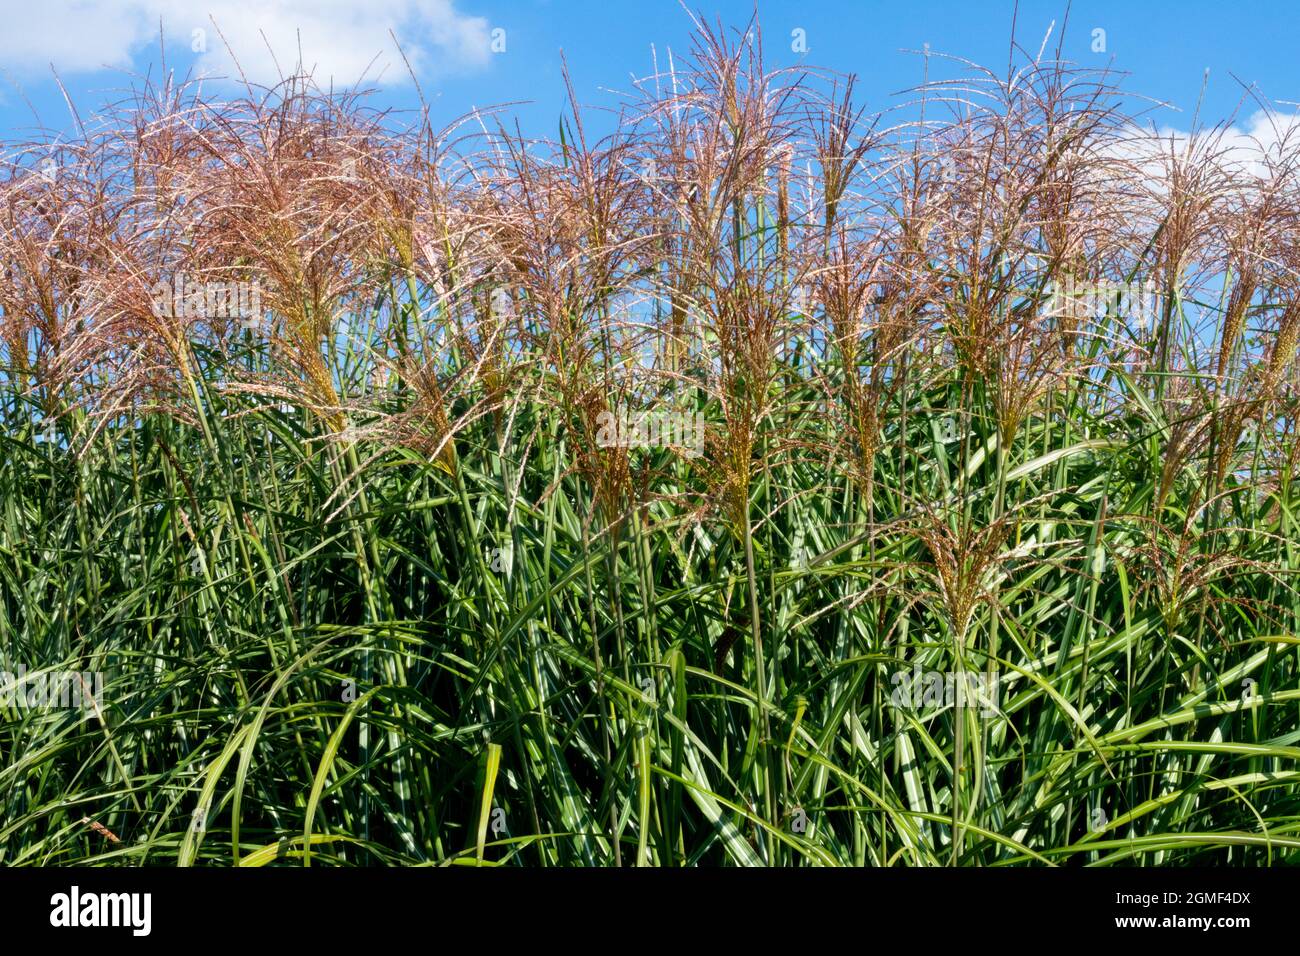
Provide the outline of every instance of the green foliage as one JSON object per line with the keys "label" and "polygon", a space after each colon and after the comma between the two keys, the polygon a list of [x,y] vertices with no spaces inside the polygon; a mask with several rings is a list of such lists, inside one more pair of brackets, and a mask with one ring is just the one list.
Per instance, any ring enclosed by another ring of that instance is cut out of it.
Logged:
{"label": "green foliage", "polygon": [[[11,175],[2,297],[8,364],[0,389],[0,638],[4,670],[102,672],[103,700],[91,706],[0,708],[0,863],[127,865],[1257,865],[1300,861],[1300,708],[1293,362],[1297,321],[1292,164],[1273,171],[1279,192],[1236,183],[1259,217],[1159,188],[1132,204],[1152,167],[1100,142],[1125,135],[1101,89],[1037,61],[1003,83],[980,73],[993,99],[915,143],[880,139],[837,89],[818,99],[761,72],[750,54],[706,34],[694,69],[609,140],[589,147],[577,121],[547,163],[503,130],[448,174],[428,130],[388,135],[354,105],[294,88],[282,101],[162,112],[141,141],[127,122],[51,185]],[[267,334],[149,313],[134,292],[183,270],[266,284]],[[1043,309],[1051,289],[1079,274],[1118,283],[1157,275],[1164,311],[1140,329],[1122,292],[1089,316]],[[600,413],[631,409],[690,416],[644,433],[668,444],[626,448],[599,439]],[[978,707],[944,696],[956,674],[995,689]],[[1224,230],[1258,222],[1270,256],[1253,259]],[[1176,180],[1214,165],[1194,147],[1164,155]],[[92,217],[71,192],[81,183],[113,184]],[[1203,216],[1219,245],[1203,249],[1187,217]],[[330,163],[361,151],[347,179],[329,180]],[[1138,238],[1096,236],[1094,226],[1122,221]],[[63,225],[43,218],[52,201],[74,212]],[[655,178],[626,173],[648,156]]]}

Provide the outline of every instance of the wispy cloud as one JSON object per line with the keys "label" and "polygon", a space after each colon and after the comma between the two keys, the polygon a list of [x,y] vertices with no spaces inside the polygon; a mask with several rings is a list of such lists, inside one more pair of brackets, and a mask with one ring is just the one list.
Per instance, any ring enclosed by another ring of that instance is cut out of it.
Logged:
{"label": "wispy cloud", "polygon": [[1241,122],[1200,131],[1194,135],[1169,125],[1155,129],[1131,127],[1122,138],[1104,146],[1104,151],[1113,156],[1135,162],[1158,177],[1173,158],[1196,156],[1215,163],[1225,170],[1263,177],[1285,153],[1287,141],[1300,135],[1300,114],[1269,109],[1258,111]]}
{"label": "wispy cloud", "polygon": [[227,43],[248,79],[266,84],[297,68],[300,63],[322,81],[347,86],[363,76],[387,85],[407,82],[407,71],[389,33],[395,34],[416,72],[426,76],[481,67],[491,55],[488,20],[460,12],[454,0],[289,0],[254,4],[243,0],[125,0],[111,5],[89,0],[0,0],[5,27],[0,32],[0,60],[19,73],[43,71],[51,64],[62,73],[94,71],[104,66],[130,67],[157,45],[160,24],[170,46],[195,53],[202,72],[236,76]]}
{"label": "wispy cloud", "polygon": [[[1264,175],[1269,167],[1270,161],[1274,163],[1282,156],[1284,141],[1294,138],[1300,126],[1300,115],[1269,110],[1256,111],[1243,124],[1227,126],[1219,133],[1201,133],[1201,137],[1215,137],[1208,147],[1226,167],[1238,169],[1257,176]],[[1187,146],[1189,137],[1186,132],[1165,128],[1159,135],[1166,145],[1171,141],[1180,146]]]}

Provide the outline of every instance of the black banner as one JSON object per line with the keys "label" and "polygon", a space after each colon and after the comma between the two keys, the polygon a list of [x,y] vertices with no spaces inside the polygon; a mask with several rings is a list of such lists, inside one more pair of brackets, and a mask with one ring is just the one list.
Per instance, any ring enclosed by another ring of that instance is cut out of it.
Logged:
{"label": "black banner", "polygon": [[1298,870],[1133,869],[841,870],[562,870],[453,868],[406,870],[32,869],[0,870],[0,923],[10,941],[39,937],[81,944],[98,937],[124,946],[247,939],[263,943],[373,944],[394,934],[481,934],[496,943],[515,937],[543,942],[553,932],[612,933],[611,939],[647,936],[676,921],[692,941],[711,938],[734,943],[741,935],[759,938],[836,916],[836,930],[843,933],[845,908],[869,928],[931,943],[1006,939],[1007,930],[1051,932],[1040,939],[1157,939],[1166,934],[1195,934],[1214,943],[1251,941],[1295,932]]}

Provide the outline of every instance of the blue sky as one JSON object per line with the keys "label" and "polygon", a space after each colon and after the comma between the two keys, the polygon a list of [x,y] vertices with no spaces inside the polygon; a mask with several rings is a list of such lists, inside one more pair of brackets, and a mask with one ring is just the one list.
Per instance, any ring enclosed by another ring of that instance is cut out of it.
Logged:
{"label": "blue sky", "polygon": [[[627,89],[629,75],[651,72],[650,46],[681,51],[688,47],[691,21],[677,0],[437,0],[127,0],[0,0],[0,136],[21,138],[34,122],[28,99],[46,125],[66,129],[69,115],[49,69],[51,61],[84,114],[150,70],[159,75],[158,20],[167,32],[169,68],[229,72],[230,65],[209,14],[255,79],[274,75],[263,34],[282,65],[292,65],[300,36],[306,63],[347,86],[376,53],[377,103],[402,107],[415,102],[414,89],[388,35],[395,31],[414,63],[419,82],[439,118],[450,120],[474,107],[527,99],[514,110],[526,131],[552,134],[565,97],[560,68],[562,50],[581,98],[592,105],[613,101],[605,89]],[[1278,101],[1300,101],[1300,72],[1294,64],[1300,4],[1272,0],[1224,5],[1201,0],[1126,2],[1079,0],[1070,9],[1064,54],[1082,65],[1112,66],[1129,74],[1128,89],[1182,106],[1183,111],[1159,115],[1160,125],[1187,129],[1207,67],[1211,72],[1205,112],[1216,120],[1232,113],[1243,93],[1234,75]],[[758,9],[771,66],[806,62],[860,75],[860,92],[869,106],[883,107],[920,77],[920,58],[903,52],[923,45],[991,65],[1005,64],[1015,5],[1007,0],[911,3],[868,0],[759,0]],[[1051,21],[1061,30],[1065,3],[1028,0],[1020,4],[1017,31],[1021,44],[1036,50]],[[701,0],[690,7],[733,28],[745,25],[754,9],[753,0]],[[791,49],[793,30],[803,30],[808,52],[802,56]],[[1105,30],[1105,52],[1093,52],[1094,29]]]}

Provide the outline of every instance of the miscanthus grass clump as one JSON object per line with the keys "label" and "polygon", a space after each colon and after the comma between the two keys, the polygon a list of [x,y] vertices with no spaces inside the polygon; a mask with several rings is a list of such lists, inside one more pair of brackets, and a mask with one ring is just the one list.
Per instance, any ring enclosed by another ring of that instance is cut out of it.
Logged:
{"label": "miscanthus grass clump", "polygon": [[935,865],[1266,864],[1300,860],[1296,360],[1300,313],[1300,135],[1289,114],[1252,99],[1267,140],[1245,145],[1228,122],[1160,136],[1107,74],[1074,68],[1050,44],[1014,50],[1005,73],[927,54],[924,84],[880,114],[860,106],[849,77],[765,67],[759,32],[701,31],[689,56],[667,56],[606,116],[572,105],[552,142],[524,138],[506,115],[479,111],[450,128],[374,110],[364,94],[324,92],[303,75],[221,100],[168,78],[98,112],[71,138],[5,143],[0,174],[0,416],[0,862],[7,864]]}

